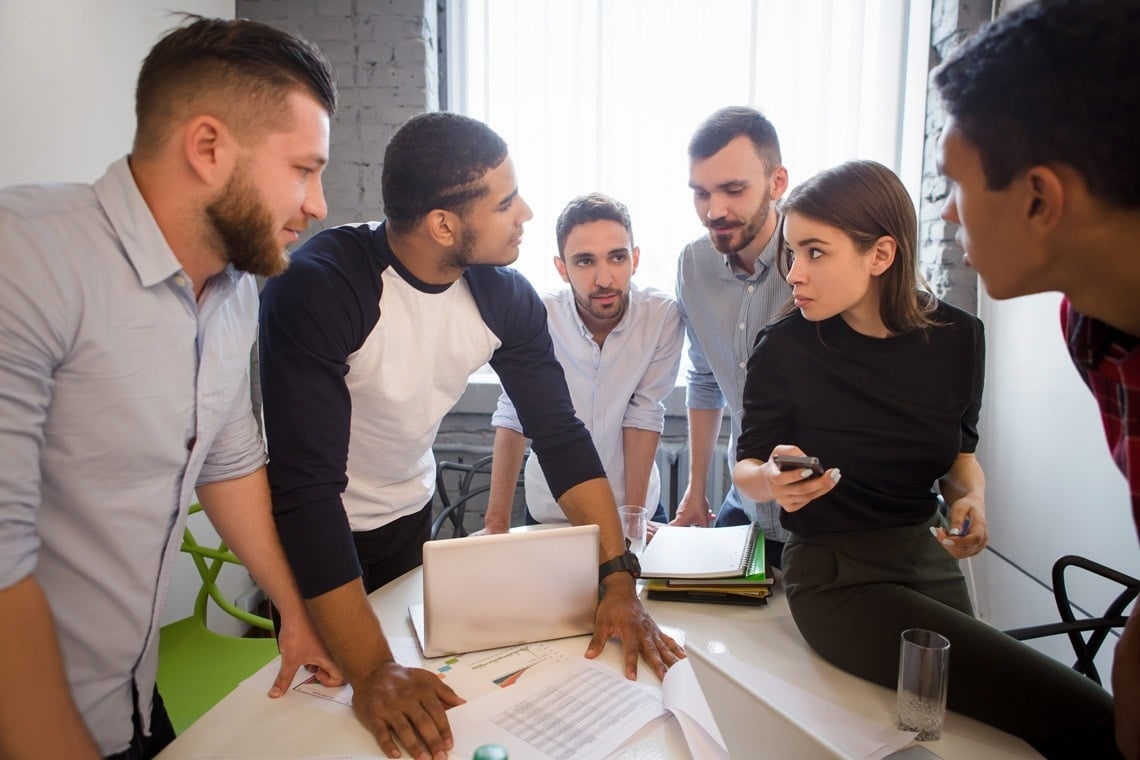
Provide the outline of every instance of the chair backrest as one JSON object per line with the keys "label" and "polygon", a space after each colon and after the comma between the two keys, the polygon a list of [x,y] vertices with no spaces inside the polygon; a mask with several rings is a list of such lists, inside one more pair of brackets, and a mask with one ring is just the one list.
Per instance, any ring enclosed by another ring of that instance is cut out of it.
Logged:
{"label": "chair backrest", "polygon": [[[1123,627],[1127,621],[1125,613],[1128,607],[1140,594],[1140,580],[1083,557],[1067,554],[1056,561],[1052,569],[1053,590],[1061,622],[1007,630],[1007,634],[1021,641],[1061,634],[1068,636],[1076,657],[1072,668],[1100,684],[1101,680],[1094,661],[1101,647],[1114,629]],[[1078,609],[1068,597],[1065,572],[1070,568],[1081,569],[1120,585],[1122,589],[1100,616],[1093,617],[1080,610],[1087,617],[1077,618],[1074,609]]]}
{"label": "chair backrest", "polygon": [[[222,610],[233,617],[249,625],[268,631],[274,630],[271,619],[249,612],[238,607],[222,593],[216,581],[225,563],[241,566],[240,560],[230,551],[223,541],[215,548],[199,545],[188,524],[184,530],[183,541],[180,550],[190,555],[202,581],[202,585],[196,598],[193,615],[206,625],[207,601],[212,600]],[[202,507],[198,504],[193,504],[188,511],[190,515],[200,512]]]}
{"label": "chair backrest", "polygon": [[[490,492],[489,476],[492,467],[493,457],[488,455],[469,463],[442,460],[437,463],[436,482],[436,493],[440,503],[440,508],[433,521],[430,533],[430,540],[436,540],[445,522],[450,522],[452,527],[452,537],[464,537],[469,534],[464,524],[467,509]],[[448,489],[448,481],[452,474],[458,474],[457,486],[453,489]],[[524,464],[521,470],[516,484],[516,490],[522,488]]]}

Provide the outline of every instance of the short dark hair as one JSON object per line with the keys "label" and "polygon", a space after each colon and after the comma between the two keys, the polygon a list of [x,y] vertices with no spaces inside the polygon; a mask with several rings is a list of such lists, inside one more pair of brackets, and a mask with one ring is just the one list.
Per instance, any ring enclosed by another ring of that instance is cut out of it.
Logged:
{"label": "short dark hair", "polygon": [[556,236],[559,255],[564,258],[566,240],[573,229],[577,226],[593,222],[606,220],[621,224],[629,234],[632,246],[633,236],[631,218],[628,208],[623,203],[604,194],[596,192],[574,197],[560,213],[556,223]]}
{"label": "short dark hair", "polygon": [[1065,164],[1080,173],[1092,194],[1113,205],[1140,208],[1140,151],[1136,150],[1140,128],[1140,65],[1136,62],[1140,41],[1140,5],[1134,0],[1037,0],[996,20],[955,51],[933,76],[946,109],[968,141],[978,149],[989,188],[1003,190],[1017,176],[1031,167],[1051,163]]}
{"label": "short dark hair", "polygon": [[507,156],[507,146],[504,140],[484,123],[471,118],[450,112],[432,112],[418,115],[406,122],[391,139],[385,151],[382,175],[382,197],[389,228],[398,233],[407,232],[433,209],[449,210],[463,216],[474,202],[489,191],[480,180],[490,170],[500,165]]}
{"label": "short dark hair", "polygon": [[782,160],[777,132],[770,121],[758,110],[742,106],[732,106],[720,109],[705,119],[698,127],[690,141],[688,151],[691,160],[701,160],[709,158],[721,150],[732,140],[741,135],[748,136],[769,173],[782,164]]}
{"label": "short dark hair", "polygon": [[[888,167],[873,161],[862,160],[848,162],[819,173],[794,188],[783,203],[783,214],[794,213],[837,228],[849,237],[860,252],[869,251],[876,241],[885,236],[893,238],[897,246],[894,262],[881,278],[880,316],[887,329],[897,334],[936,325],[930,315],[938,303],[917,271],[918,227],[913,201],[899,178]],[[781,271],[785,273],[791,268],[790,249],[785,248]],[[929,296],[920,297],[918,289],[921,284]]]}
{"label": "short dark hair", "polygon": [[172,125],[195,109],[214,111],[242,140],[286,123],[289,112],[285,104],[285,95],[297,90],[312,96],[331,117],[336,112],[337,92],[332,67],[317,47],[301,38],[254,21],[213,19],[183,13],[185,24],[166,34],[149,52],[142,65],[136,89],[136,131],[133,152],[144,154],[155,150],[164,142]]}

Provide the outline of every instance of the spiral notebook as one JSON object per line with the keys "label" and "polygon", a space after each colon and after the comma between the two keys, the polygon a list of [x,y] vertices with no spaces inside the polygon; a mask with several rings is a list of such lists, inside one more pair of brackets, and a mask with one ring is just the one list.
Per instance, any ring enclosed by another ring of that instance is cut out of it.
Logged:
{"label": "spiral notebook", "polygon": [[[643,578],[730,578],[748,576],[754,568],[757,546],[762,534],[757,524],[714,528],[699,528],[672,526],[660,526],[640,559]],[[763,555],[761,550],[759,567],[763,568]]]}

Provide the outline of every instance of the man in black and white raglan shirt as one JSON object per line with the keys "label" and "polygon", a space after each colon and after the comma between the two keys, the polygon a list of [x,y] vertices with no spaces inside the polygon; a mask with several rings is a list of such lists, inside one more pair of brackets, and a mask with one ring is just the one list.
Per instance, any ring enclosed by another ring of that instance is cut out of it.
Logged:
{"label": "man in black and white raglan shirt", "polygon": [[444,757],[453,744],[444,710],[463,701],[433,674],[397,665],[364,594],[419,564],[429,528],[434,481],[432,445],[441,420],[459,398],[471,373],[489,361],[516,404],[523,426],[559,504],[574,524],[597,523],[601,528],[601,601],[587,657],[597,655],[610,635],[622,638],[628,677],[634,677],[639,653],[659,675],[684,653],[647,615],[638,601],[611,489],[588,432],[576,416],[547,330],[545,308],[530,283],[506,266],[517,259],[523,224],[533,215],[519,193],[505,142],[484,124],[453,113],[432,113],[414,117],[395,134],[385,152],[382,185],[386,222],[337,227],[318,234],[297,251],[287,272],[269,283],[262,297],[260,348],[270,479],[277,529],[317,629],[354,689],[354,711],[389,756],[396,756],[395,736],[416,758]]}

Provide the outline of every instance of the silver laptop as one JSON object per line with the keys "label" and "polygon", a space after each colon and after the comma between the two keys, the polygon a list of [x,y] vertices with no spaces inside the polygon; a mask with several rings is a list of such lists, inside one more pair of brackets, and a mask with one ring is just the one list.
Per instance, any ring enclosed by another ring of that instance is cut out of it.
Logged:
{"label": "silver laptop", "polygon": [[722,659],[693,647],[685,650],[726,746],[731,759],[763,757],[778,758],[849,758],[849,756],[824,738],[813,733],[799,721],[735,676],[724,667]]}
{"label": "silver laptop", "polygon": [[592,633],[598,599],[599,529],[595,524],[427,542],[423,548],[423,605],[413,605],[408,609],[425,657],[434,657]]}

